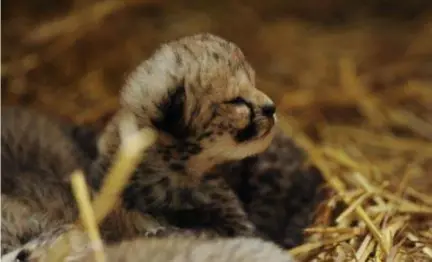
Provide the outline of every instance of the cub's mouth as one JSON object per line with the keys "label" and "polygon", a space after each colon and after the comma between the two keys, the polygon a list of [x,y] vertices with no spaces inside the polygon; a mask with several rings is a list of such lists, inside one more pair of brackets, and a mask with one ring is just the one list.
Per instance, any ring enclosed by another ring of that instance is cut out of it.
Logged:
{"label": "cub's mouth", "polygon": [[276,119],[277,118],[273,117],[269,119],[268,120],[268,125],[264,132],[259,138],[265,137],[269,135],[274,128],[276,123]]}
{"label": "cub's mouth", "polygon": [[276,118],[274,116],[272,117],[258,117],[252,120],[246,127],[242,129],[235,135],[234,139],[238,142],[240,143],[249,141],[254,140],[262,139],[270,134],[274,127],[276,122]]}

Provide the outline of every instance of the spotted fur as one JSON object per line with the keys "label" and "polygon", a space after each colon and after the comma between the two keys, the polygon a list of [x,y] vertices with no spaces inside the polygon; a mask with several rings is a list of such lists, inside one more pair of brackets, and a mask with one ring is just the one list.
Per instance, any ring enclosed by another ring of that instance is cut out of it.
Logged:
{"label": "spotted fur", "polygon": [[[285,248],[291,248],[303,243],[304,239],[303,230],[313,222],[316,207],[320,200],[324,198],[320,188],[323,182],[321,175],[316,168],[305,164],[306,157],[304,152],[287,136],[278,130],[269,148],[261,153],[240,161],[232,161],[218,166],[212,171],[213,175],[222,175],[240,200],[250,220],[258,230],[257,234],[264,239],[270,240]],[[165,215],[170,223],[176,222],[185,228],[208,228],[212,226],[211,220],[215,215],[201,210],[186,210],[188,211],[169,213]]]}
{"label": "spotted fur", "polygon": [[[322,178],[318,170],[305,164],[306,160],[305,152],[297,147],[293,140],[279,130],[268,149],[261,153],[240,161],[232,161],[218,166],[212,171],[223,176],[230,186],[240,199],[250,219],[259,230],[260,236],[270,240],[285,248],[292,248],[304,242],[303,229],[312,223],[317,205],[324,196],[319,189],[323,182]],[[163,216],[169,223],[176,224],[184,228],[212,228],[211,220],[214,215],[203,210],[188,210],[172,212],[165,210]],[[94,147],[96,133],[89,132],[89,128],[79,126],[73,136],[77,144],[83,144],[83,151],[87,150],[90,146]],[[96,151],[92,147],[89,152]]]}

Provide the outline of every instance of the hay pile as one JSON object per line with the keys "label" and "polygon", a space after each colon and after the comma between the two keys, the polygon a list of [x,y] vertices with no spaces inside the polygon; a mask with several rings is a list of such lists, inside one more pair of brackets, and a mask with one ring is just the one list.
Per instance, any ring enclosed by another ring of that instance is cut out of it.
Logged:
{"label": "hay pile", "polygon": [[[323,94],[314,99],[301,92],[287,95],[281,102],[287,107],[301,102],[306,108],[319,103],[354,105],[365,119],[365,126],[353,126],[327,123],[324,119],[317,127],[317,141],[313,141],[299,129],[295,132],[292,127],[299,127],[300,123],[294,119],[284,118],[280,123],[287,133],[291,135],[309,152],[311,160],[322,172],[330,192],[330,198],[323,201],[314,226],[306,229],[305,234],[309,235],[308,242],[289,251],[305,261],[432,261],[432,195],[417,191],[412,183],[419,179],[431,184],[432,144],[432,124],[401,108],[388,106],[366,88],[358,79],[352,62],[344,58],[341,62],[341,89],[338,96],[327,96]],[[432,105],[432,94],[429,86],[412,84],[392,91],[390,99],[402,100],[412,96],[418,97],[419,106],[427,107]],[[390,129],[395,126],[401,126],[411,131],[412,136],[396,136]]]}

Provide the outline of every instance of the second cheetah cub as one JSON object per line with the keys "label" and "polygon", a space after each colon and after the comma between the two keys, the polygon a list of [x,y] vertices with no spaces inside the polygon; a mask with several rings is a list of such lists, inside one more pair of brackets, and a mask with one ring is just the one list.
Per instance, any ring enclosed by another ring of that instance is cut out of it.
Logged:
{"label": "second cheetah cub", "polygon": [[[294,258],[287,252],[272,243],[256,238],[235,237],[231,238],[205,239],[194,236],[169,236],[164,238],[135,238],[112,243],[101,247],[107,261],[112,262],[122,261],[125,262],[146,261],[153,262],[166,262],[170,261],[185,262],[241,262],[245,261],[252,262],[270,261],[275,262],[295,262]],[[96,246],[92,246],[87,234],[83,231],[70,228],[68,235],[62,235],[62,232],[57,232],[49,233],[40,239],[41,241],[33,243],[29,243],[22,248],[2,257],[2,261],[8,262],[18,258],[22,261],[37,262],[47,260],[48,253],[55,243],[63,236],[67,239],[70,246],[70,252],[64,254],[64,261],[74,262],[75,261],[94,261],[94,253]]]}
{"label": "second cheetah cub", "polygon": [[131,74],[121,92],[121,108],[106,127],[98,140],[98,155],[91,168],[92,185],[98,189],[120,143],[119,122],[122,118],[129,117],[133,119],[137,128],[149,127],[159,131],[159,138],[155,145],[151,147],[123,193],[123,203],[127,208],[147,213],[162,214],[164,210],[202,210],[212,218],[211,228],[216,230],[222,236],[255,235],[255,228],[249,221],[235,194],[221,177],[210,171],[214,166],[230,160],[238,160],[264,151],[269,145],[275,133],[275,105],[269,97],[255,87],[255,73],[239,48],[234,44],[212,34],[197,34],[164,44]]}

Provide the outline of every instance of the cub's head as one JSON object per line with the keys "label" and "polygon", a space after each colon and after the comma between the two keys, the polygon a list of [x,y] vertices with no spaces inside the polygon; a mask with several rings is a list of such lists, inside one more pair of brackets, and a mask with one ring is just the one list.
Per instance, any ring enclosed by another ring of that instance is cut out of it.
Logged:
{"label": "cub's head", "polygon": [[274,134],[275,116],[275,106],[271,99],[255,87],[255,73],[239,48],[234,44],[216,36],[208,34],[199,34],[180,39],[163,45],[129,77],[121,95],[122,105],[135,116],[140,127],[151,126],[157,129],[160,133],[159,138],[161,143],[184,152],[176,155],[197,164],[207,162],[218,163],[230,160],[241,159],[260,152],[267,148]]}

